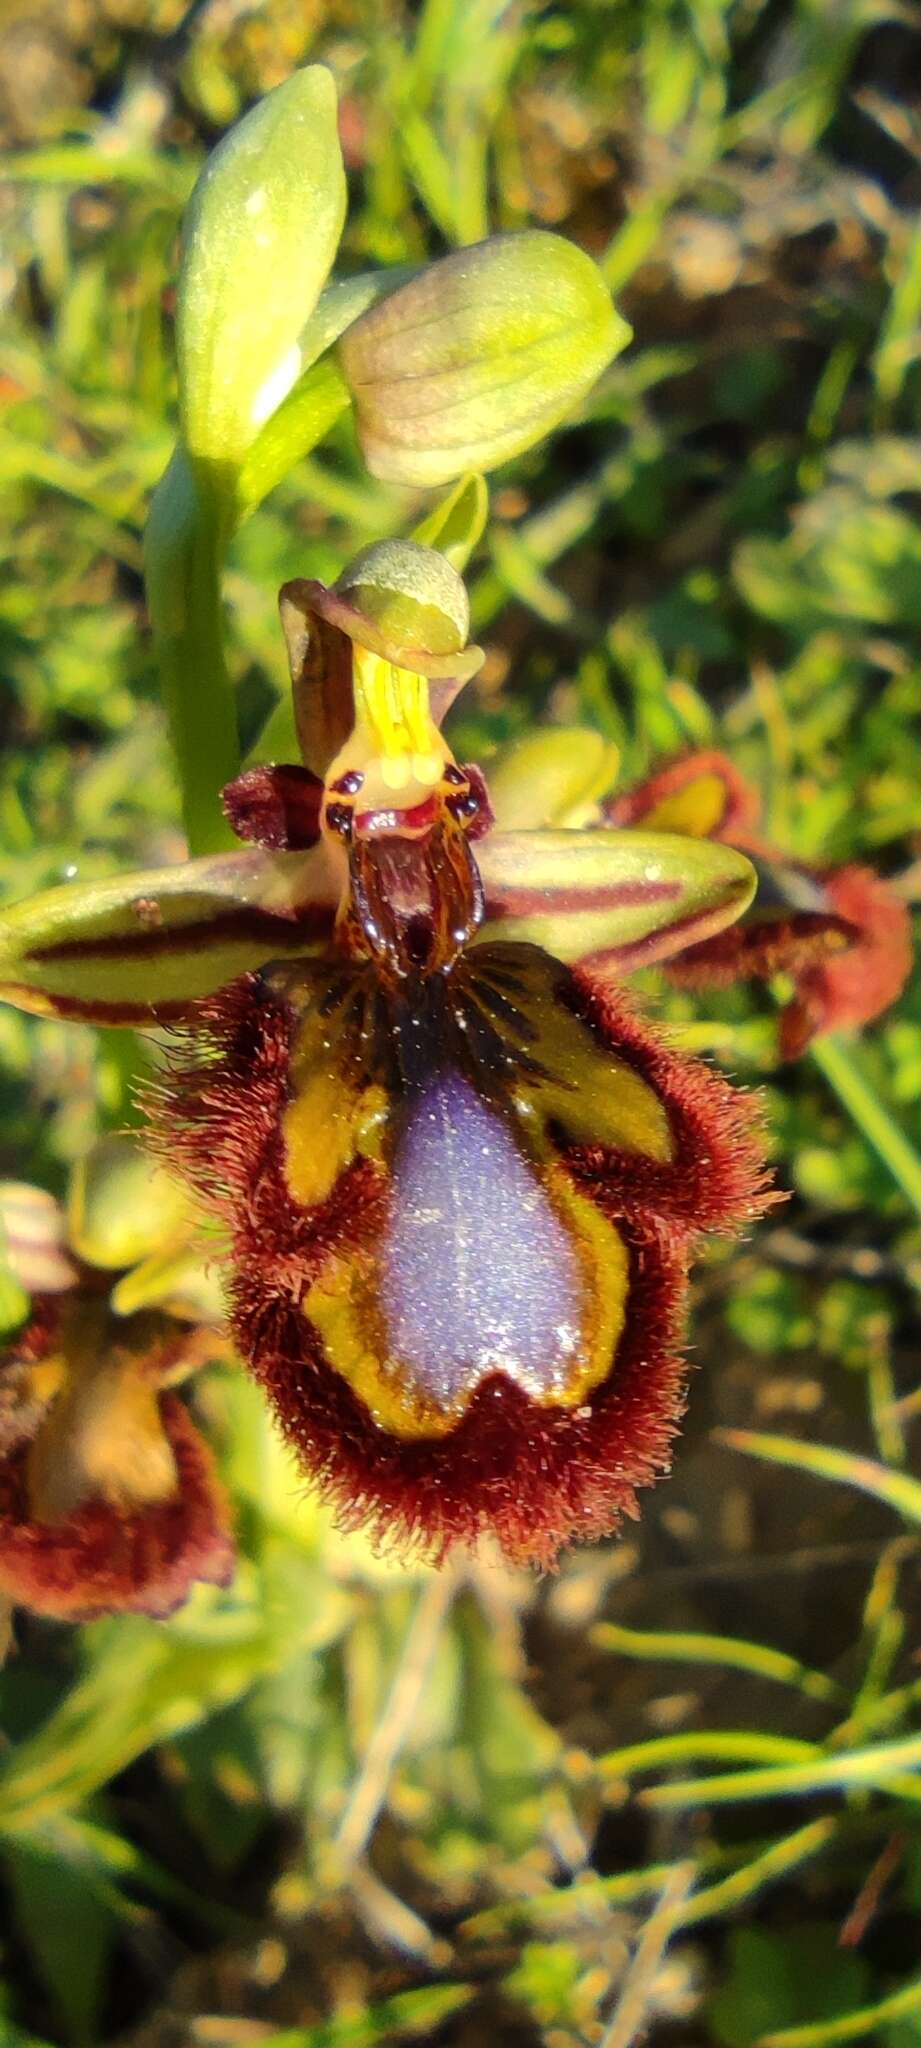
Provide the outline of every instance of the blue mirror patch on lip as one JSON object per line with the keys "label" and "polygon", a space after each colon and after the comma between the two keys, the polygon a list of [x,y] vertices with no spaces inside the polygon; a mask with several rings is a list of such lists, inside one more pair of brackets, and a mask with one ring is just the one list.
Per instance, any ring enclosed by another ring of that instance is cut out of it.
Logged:
{"label": "blue mirror patch on lip", "polygon": [[539,1400],[566,1390],[585,1320],[584,1284],[575,1247],[538,1175],[519,1149],[507,1120],[456,1070],[435,1074],[414,1101],[392,1165],[392,1211],[379,1255],[381,1302],[391,1353],[414,1378],[422,1395],[447,1410],[466,1400],[480,1379],[502,1372]]}

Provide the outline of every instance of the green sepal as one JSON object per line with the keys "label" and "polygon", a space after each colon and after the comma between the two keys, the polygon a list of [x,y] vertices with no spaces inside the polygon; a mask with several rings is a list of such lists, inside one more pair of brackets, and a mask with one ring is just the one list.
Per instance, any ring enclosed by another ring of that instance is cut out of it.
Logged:
{"label": "green sepal", "polygon": [[486,896],[486,920],[478,937],[533,942],[565,961],[586,960],[626,972],[662,960],[735,921],[751,902],[758,882],[755,870],[745,857],[727,846],[673,834],[605,830],[490,833],[475,849]]}
{"label": "green sepal", "polygon": [[328,943],[339,891],[322,844],[303,854],[273,854],[257,849],[214,855],[176,866],[84,884],[75,883],[52,889],[12,907],[0,916],[0,997],[34,1014],[112,1024],[167,1022],[184,1014],[191,1003],[276,956],[313,952]]}

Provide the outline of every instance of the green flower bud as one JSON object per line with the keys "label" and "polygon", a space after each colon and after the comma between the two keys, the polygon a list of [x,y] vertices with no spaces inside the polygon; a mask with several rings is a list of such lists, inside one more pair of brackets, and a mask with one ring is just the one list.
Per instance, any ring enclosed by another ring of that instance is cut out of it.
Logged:
{"label": "green flower bud", "polygon": [[300,338],[334,260],[345,216],[345,181],[337,133],[336,94],[331,72],[320,64],[298,71],[259,102],[219,145],[198,180],[186,214],[177,310],[177,338],[183,437],[195,460],[236,469],[262,426],[289,392],[303,369]]}
{"label": "green flower bud", "polygon": [[615,311],[599,270],[582,249],[542,230],[497,236],[444,258],[360,316],[340,342],[340,359],[355,402],[358,430],[370,470],[381,479],[409,485],[433,486],[447,483],[468,470],[488,470],[537,442],[583,397],[605,366],[630,338],[630,329]]}

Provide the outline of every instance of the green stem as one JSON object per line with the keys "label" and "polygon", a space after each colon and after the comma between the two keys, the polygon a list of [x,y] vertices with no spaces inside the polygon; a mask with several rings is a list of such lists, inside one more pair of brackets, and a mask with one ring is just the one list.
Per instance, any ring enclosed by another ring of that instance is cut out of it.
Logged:
{"label": "green stem", "polygon": [[812,1059],[865,1139],[888,1170],[917,1213],[921,1216],[921,1160],[910,1141],[899,1128],[888,1109],[864,1079],[845,1047],[837,1038],[818,1038],[810,1049]]}
{"label": "green stem", "polygon": [[179,447],[154,495],[145,540],[145,563],[148,605],[157,647],[163,693],[182,796],[183,818],[191,855],[217,851],[236,843],[219,804],[221,788],[237,773],[240,759],[235,700],[224,658],[220,584],[223,553],[216,495],[200,491],[184,451]]}
{"label": "green stem", "polygon": [[180,443],[153,497],[145,538],[145,572],[148,604],[178,777],[189,853],[198,856],[237,844],[223,814],[220,791],[239,771],[240,754],[235,695],[225,662],[221,593],[224,559],[232,533],[297,462],[315,446],[350,403],[349,392],[333,359],[323,358],[307,371],[257,436],[240,469],[198,464],[195,468]]}

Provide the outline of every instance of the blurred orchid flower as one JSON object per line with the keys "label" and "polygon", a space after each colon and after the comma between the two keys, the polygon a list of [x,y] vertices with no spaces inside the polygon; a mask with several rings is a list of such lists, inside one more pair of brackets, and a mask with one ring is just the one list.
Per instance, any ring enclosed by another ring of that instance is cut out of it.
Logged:
{"label": "blurred orchid flower", "polygon": [[671,977],[687,988],[727,985],[735,980],[789,974],[795,991],[781,1012],[779,1030],[781,1056],[794,1059],[820,1034],[870,1023],[899,997],[913,963],[909,910],[889,884],[864,865],[815,868],[787,857],[761,834],[759,793],[722,753],[705,750],[669,764],[634,789],[609,800],[604,811],[614,827],[682,831],[695,840],[731,845],[748,854],[760,872],[758,907],[737,926],[692,944],[670,963]]}
{"label": "blurred orchid flower", "polygon": [[[0,1186],[0,1214],[9,1268],[31,1299],[21,1328],[10,1336],[0,1363],[0,1597],[45,1616],[82,1622],[111,1611],[138,1611],[162,1618],[183,1602],[196,1580],[227,1581],[235,1565],[228,1510],[206,1445],[175,1387],[201,1366],[228,1354],[219,1326],[220,1306],[201,1248],[193,1249],[188,1204],[134,1140],[115,1136],[101,1141],[74,1177],[70,1222],[49,1195],[14,1183]],[[180,1212],[185,1216],[184,1234],[177,1236]]]}

